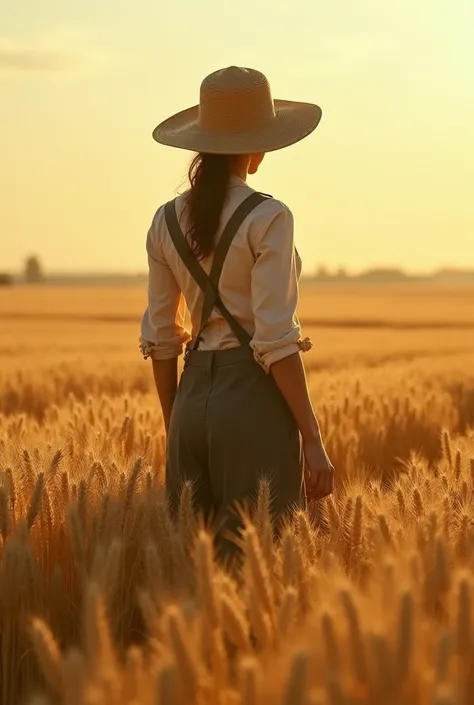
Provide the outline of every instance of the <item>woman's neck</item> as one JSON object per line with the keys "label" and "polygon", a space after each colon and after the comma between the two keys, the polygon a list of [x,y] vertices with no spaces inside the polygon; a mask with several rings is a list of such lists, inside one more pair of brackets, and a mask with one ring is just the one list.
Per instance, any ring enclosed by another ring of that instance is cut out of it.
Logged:
{"label": "woman's neck", "polygon": [[231,175],[239,178],[245,182],[247,181],[248,171],[248,157],[244,156],[245,157],[240,157],[236,158],[234,163],[232,164],[231,171]]}

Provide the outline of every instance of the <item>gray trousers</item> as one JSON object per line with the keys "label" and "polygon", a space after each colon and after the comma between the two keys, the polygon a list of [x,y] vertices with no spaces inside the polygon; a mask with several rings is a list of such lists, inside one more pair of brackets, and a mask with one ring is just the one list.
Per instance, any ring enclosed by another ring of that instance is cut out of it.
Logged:
{"label": "gray trousers", "polygon": [[207,520],[215,520],[219,547],[225,554],[234,552],[234,545],[224,537],[227,532],[237,533],[240,527],[240,521],[234,509],[236,503],[250,503],[256,499],[260,478],[270,480],[272,513],[276,523],[294,508],[306,508],[301,440],[297,426],[272,376],[266,374],[254,359],[249,347],[239,347],[221,351],[189,351],[173,407],[168,439],[166,474],[166,491],[172,513],[176,512],[183,483],[188,479],[193,482],[195,507]]}

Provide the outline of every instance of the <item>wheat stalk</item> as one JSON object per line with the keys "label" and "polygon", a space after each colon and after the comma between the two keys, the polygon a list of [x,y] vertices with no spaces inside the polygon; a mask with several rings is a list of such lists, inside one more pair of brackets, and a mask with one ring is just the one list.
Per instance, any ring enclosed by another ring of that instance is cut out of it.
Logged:
{"label": "wheat stalk", "polygon": [[223,594],[221,597],[221,609],[223,629],[231,641],[244,653],[250,650],[249,626],[245,615],[233,599],[229,595]]}
{"label": "wheat stalk", "polygon": [[400,608],[398,630],[398,637],[396,661],[396,678],[398,683],[402,683],[407,679],[414,649],[414,607],[413,598],[410,592],[405,592],[402,598]]}
{"label": "wheat stalk", "polygon": [[0,487],[0,532],[2,536],[4,542],[5,542],[9,533],[10,525],[9,502],[7,493],[3,487]]}
{"label": "wheat stalk", "polygon": [[179,680],[185,698],[185,702],[190,704],[195,702],[198,693],[199,685],[199,670],[196,658],[189,645],[187,637],[185,624],[182,616],[179,610],[174,607],[169,607],[166,613],[167,635],[175,657]]}
{"label": "wheat stalk", "polygon": [[40,473],[37,477],[31,501],[28,510],[26,520],[27,525],[29,530],[31,529],[38,515],[42,503],[44,487],[44,474]]}
{"label": "wheat stalk", "polygon": [[350,591],[344,590],[341,596],[349,627],[349,644],[351,652],[353,665],[355,674],[359,682],[363,684],[367,682],[367,667],[365,653],[365,647],[362,636],[359,613]]}

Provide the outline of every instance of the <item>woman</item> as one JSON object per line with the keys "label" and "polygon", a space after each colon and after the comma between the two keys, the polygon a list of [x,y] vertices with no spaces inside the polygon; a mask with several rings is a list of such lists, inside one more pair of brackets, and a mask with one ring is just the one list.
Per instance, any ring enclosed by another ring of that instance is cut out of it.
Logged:
{"label": "woman", "polygon": [[[307,338],[302,341],[296,311],[301,263],[293,243],[293,218],[290,210],[277,199],[255,192],[247,184],[247,175],[256,173],[266,153],[291,145],[310,134],[320,122],[321,109],[316,105],[272,99],[269,83],[261,72],[232,66],[207,76],[201,85],[200,104],[167,119],[152,134],[158,143],[198,152],[189,169],[190,189],[157,211],[147,237],[149,272],[149,303],[142,320],[141,347],[144,358],[151,357],[167,435],[166,490],[172,512],[176,510],[184,480],[192,480],[196,507],[218,523],[223,551],[232,548],[225,536],[239,528],[238,514],[233,509],[254,499],[261,477],[270,480],[273,515],[279,520],[291,509],[306,506],[306,497],[322,498],[333,491],[333,469],[323,445],[319,426],[310,399],[300,352],[312,346]],[[192,335],[184,328],[182,293],[191,315]],[[178,359],[186,344],[185,365],[178,387]]]}

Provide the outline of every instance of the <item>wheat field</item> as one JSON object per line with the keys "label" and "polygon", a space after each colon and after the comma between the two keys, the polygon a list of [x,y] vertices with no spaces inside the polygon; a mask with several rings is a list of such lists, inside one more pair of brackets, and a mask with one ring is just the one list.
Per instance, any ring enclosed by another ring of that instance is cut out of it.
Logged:
{"label": "wheat field", "polygon": [[191,488],[184,489],[177,527],[168,519],[163,496],[164,437],[150,366],[140,358],[137,345],[138,323],[146,292],[134,287],[92,289],[18,288],[0,292],[0,699],[4,705],[470,705],[474,682],[474,289],[445,289],[430,287],[303,287],[299,315],[315,347],[305,358],[312,397],[337,474],[337,489],[331,498],[294,517],[276,541],[268,509],[270,488],[263,484],[242,538],[245,565],[239,575],[226,574],[214,560],[211,537],[194,521]]}

